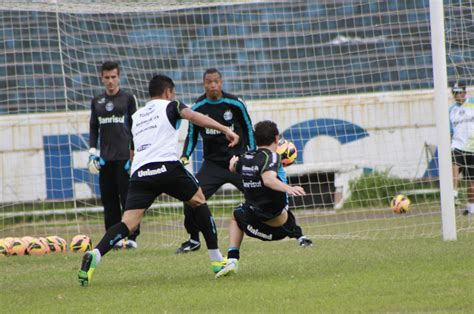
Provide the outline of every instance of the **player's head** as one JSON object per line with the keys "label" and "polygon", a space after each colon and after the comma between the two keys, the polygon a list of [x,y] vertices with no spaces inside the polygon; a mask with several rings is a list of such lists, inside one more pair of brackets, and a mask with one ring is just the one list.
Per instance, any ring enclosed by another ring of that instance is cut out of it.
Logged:
{"label": "player's head", "polygon": [[158,74],[151,79],[149,83],[149,94],[150,98],[155,99],[159,98],[160,99],[165,99],[170,100],[174,99],[175,95],[175,85],[172,79],[166,75]]}
{"label": "player's head", "polygon": [[120,72],[119,65],[115,62],[107,61],[102,64],[101,69],[101,80],[106,89],[106,93],[110,95],[116,94],[119,90],[120,76]]}
{"label": "player's head", "polygon": [[452,93],[454,98],[456,102],[460,103],[464,103],[466,99],[466,83],[462,81],[456,81],[452,88]]}
{"label": "player's head", "polygon": [[222,85],[223,85],[221,73],[216,69],[214,68],[210,68],[206,70],[205,71],[203,75],[203,83],[207,99],[216,100],[222,98]]}
{"label": "player's head", "polygon": [[257,146],[269,146],[274,143],[277,144],[279,137],[279,131],[276,124],[273,121],[267,120],[259,122],[254,125],[254,138]]}

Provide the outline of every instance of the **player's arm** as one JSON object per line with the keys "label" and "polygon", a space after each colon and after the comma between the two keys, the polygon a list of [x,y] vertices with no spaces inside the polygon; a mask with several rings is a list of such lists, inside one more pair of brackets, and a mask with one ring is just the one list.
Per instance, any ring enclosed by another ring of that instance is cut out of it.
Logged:
{"label": "player's arm", "polygon": [[240,171],[240,165],[241,165],[239,156],[237,156],[233,155],[229,162],[229,171],[233,173],[239,173]]}
{"label": "player's arm", "polygon": [[273,152],[269,155],[265,152],[266,158],[265,163],[261,170],[261,174],[262,180],[265,186],[273,190],[281,192],[285,192],[289,194],[294,196],[299,195],[304,195],[306,194],[303,188],[299,186],[291,186],[283,182],[278,178],[277,174],[280,167],[280,160],[278,154],[275,152]]}
{"label": "player's arm", "polygon": [[198,137],[200,128],[192,123],[189,123],[188,127],[188,131],[185,140],[183,148],[183,151],[180,159],[181,159],[182,163],[185,164],[189,163],[189,157],[192,153],[194,151],[195,147],[197,144]]}
{"label": "player's arm", "polygon": [[98,116],[97,115],[94,104],[94,103],[93,99],[91,102],[91,112],[89,124],[89,148],[96,148],[98,140],[99,126]]}
{"label": "player's arm", "polygon": [[238,99],[241,104],[239,107],[240,113],[241,111],[240,123],[243,129],[243,135],[248,146],[249,151],[250,150],[254,150],[255,146],[252,121],[249,114],[247,110],[245,102],[240,98],[238,98]]}
{"label": "player's arm", "polygon": [[262,173],[262,179],[264,183],[265,186],[273,190],[281,192],[285,192],[289,194],[294,196],[299,195],[304,195],[306,194],[304,190],[301,186],[291,186],[287,184],[284,183],[277,178],[277,174],[275,171],[269,170]]}
{"label": "player's arm", "polygon": [[202,114],[191,109],[186,107],[180,111],[181,118],[188,120],[192,123],[204,128],[209,128],[217,130],[225,134],[226,138],[230,142],[228,146],[231,147],[235,146],[239,141],[239,136],[228,127],[223,125],[211,118]]}

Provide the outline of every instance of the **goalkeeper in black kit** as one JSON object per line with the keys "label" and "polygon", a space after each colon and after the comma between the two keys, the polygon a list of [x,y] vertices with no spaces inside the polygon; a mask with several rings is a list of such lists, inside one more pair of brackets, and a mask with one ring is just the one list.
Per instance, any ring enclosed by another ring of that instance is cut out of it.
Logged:
{"label": "goalkeeper in black kit", "polygon": [[296,196],[306,195],[303,187],[287,185],[282,168],[280,157],[276,152],[279,139],[279,132],[275,123],[271,121],[262,121],[255,125],[254,137],[258,148],[253,151],[248,151],[239,157],[235,156],[230,161],[230,170],[241,174],[244,188],[245,202],[235,209],[229,227],[229,245],[226,266],[214,276],[217,278],[237,272],[240,255],[240,249],[244,234],[265,241],[276,241],[287,237],[297,239],[300,246],[305,247],[312,246],[312,241],[304,236],[301,229],[296,223],[295,217],[288,207],[288,195]]}
{"label": "goalkeeper in black kit", "polygon": [[[120,69],[117,63],[108,61],[101,65],[101,80],[105,88],[104,92],[94,97],[91,102],[89,149],[89,158],[88,169],[93,174],[99,174],[99,183],[102,203],[104,208],[104,221],[106,230],[121,221],[123,211],[125,207],[129,181],[130,161],[133,157],[133,151],[130,147],[131,139],[131,116],[137,111],[137,102],[134,95],[120,88]],[[116,248],[136,249],[137,245],[136,239],[139,234],[139,227],[135,232],[129,235],[128,240],[118,243]],[[100,148],[100,157],[96,148],[99,141]]]}
{"label": "goalkeeper in black kit", "polygon": [[[255,147],[254,143],[252,123],[245,104],[243,100],[222,90],[223,83],[221,74],[217,69],[211,68],[205,71],[203,75],[203,82],[205,93],[197,99],[192,109],[205,115],[232,129],[240,138],[239,144],[229,149],[225,135],[218,131],[212,129],[200,127],[190,122],[181,158],[182,163],[186,165],[197,143],[198,135],[201,135],[203,142],[203,155],[204,161],[196,176],[207,200],[214,195],[219,188],[226,183],[230,183],[242,192],[243,188],[240,174],[229,172],[229,162],[233,155],[240,155],[248,149],[252,151]],[[184,225],[188,234],[190,234],[190,239],[181,244],[175,253],[186,253],[198,250],[200,246],[199,230],[189,206],[184,205]]]}

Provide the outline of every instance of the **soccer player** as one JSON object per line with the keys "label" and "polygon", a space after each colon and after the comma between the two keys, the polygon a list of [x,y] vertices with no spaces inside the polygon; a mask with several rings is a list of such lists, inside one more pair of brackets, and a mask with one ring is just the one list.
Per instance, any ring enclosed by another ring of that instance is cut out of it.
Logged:
{"label": "soccer player", "polygon": [[305,247],[312,246],[312,241],[304,236],[301,229],[296,223],[294,215],[288,208],[288,195],[298,196],[305,195],[304,189],[299,186],[291,186],[285,183],[286,179],[281,166],[280,156],[276,152],[279,139],[279,132],[276,124],[271,121],[263,121],[256,124],[254,134],[257,150],[245,152],[241,157],[234,156],[230,162],[230,170],[241,173],[244,187],[245,202],[235,209],[229,227],[229,245],[226,265],[216,274],[216,278],[237,272],[241,244],[245,233],[251,237],[266,241],[280,240],[286,237],[296,238],[300,246]]}
{"label": "soccer player", "polygon": [[84,254],[82,264],[78,275],[80,284],[84,287],[88,285],[95,269],[104,255],[114,246],[116,242],[132,233],[138,226],[146,210],[160,194],[165,193],[186,203],[191,207],[193,217],[203,233],[211,260],[211,269],[216,273],[222,268],[225,262],[218,248],[218,240],[214,221],[201,189],[193,175],[187,171],[179,160],[176,152],[178,145],[178,129],[182,118],[186,119],[197,125],[222,132],[230,143],[228,147],[233,147],[239,142],[239,136],[227,127],[206,116],[192,110],[179,101],[174,101],[175,95],[175,85],[171,78],[164,75],[156,75],[150,80],[149,87],[150,101],[132,116],[132,141],[134,149],[134,156],[125,210],[122,221],[108,229],[106,233],[93,251],[89,251]]}
{"label": "soccer player", "polygon": [[449,109],[449,114],[451,129],[451,144],[453,164],[453,181],[455,192],[455,201],[457,198],[457,191],[459,183],[459,174],[462,173],[464,178],[468,181],[467,199],[468,199],[467,205],[463,213],[465,215],[474,215],[474,99],[467,97],[465,82],[456,82],[452,88],[452,92],[455,102]]}
{"label": "soccer player", "polygon": [[[203,82],[205,93],[198,98],[192,108],[196,111],[206,115],[230,128],[240,136],[240,142],[230,150],[227,146],[225,135],[220,132],[206,128],[190,123],[181,158],[184,165],[188,164],[190,156],[195,148],[199,133],[203,140],[203,154],[204,162],[196,175],[207,201],[224,183],[230,183],[243,192],[242,182],[240,175],[230,172],[228,166],[232,155],[240,155],[248,149],[253,150],[254,146],[252,123],[243,100],[222,90],[223,80],[220,72],[213,67],[205,71],[203,75]],[[199,229],[191,213],[191,207],[184,205],[184,225],[191,238],[180,245],[175,253],[186,253],[200,249]]]}
{"label": "soccer player", "polygon": [[[119,65],[114,62],[104,62],[101,68],[101,80],[106,90],[92,99],[91,104],[89,150],[89,157],[88,168],[91,173],[95,174],[99,173],[99,182],[102,203],[104,208],[104,215],[105,229],[107,230],[112,226],[121,221],[122,214],[126,201],[129,178],[130,161],[134,152],[130,150],[131,130],[131,116],[137,111],[137,102],[134,95],[120,88],[120,72]],[[125,248],[137,248],[136,238],[139,234],[139,227],[135,232],[129,235],[128,239],[125,243]],[[100,157],[98,154],[96,148],[100,137]]]}

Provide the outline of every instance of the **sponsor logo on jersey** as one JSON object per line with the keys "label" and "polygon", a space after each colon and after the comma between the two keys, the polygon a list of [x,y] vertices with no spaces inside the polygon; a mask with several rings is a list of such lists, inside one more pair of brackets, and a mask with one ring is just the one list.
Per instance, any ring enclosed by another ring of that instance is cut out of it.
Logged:
{"label": "sponsor logo on jersey", "polygon": [[99,122],[101,125],[104,124],[119,124],[120,122],[122,125],[125,121],[125,116],[117,116],[113,115],[110,117],[98,117]]}
{"label": "sponsor logo on jersey", "polygon": [[244,166],[246,165],[242,166],[242,171],[257,172],[259,171],[259,167],[256,165],[248,167],[250,166]]}
{"label": "sponsor logo on jersey", "polygon": [[137,152],[140,152],[145,150],[151,146],[151,144],[144,144],[137,148]]}
{"label": "sponsor logo on jersey", "polygon": [[251,233],[257,236],[268,240],[272,240],[272,234],[266,234],[253,227],[249,225],[247,225],[247,230]]}
{"label": "sponsor logo on jersey", "polygon": [[244,188],[261,188],[262,186],[262,182],[260,181],[254,182],[256,181],[243,181],[243,184]]}
{"label": "sponsor logo on jersey", "polygon": [[109,101],[105,106],[106,111],[110,112],[114,109],[114,105],[113,102]]}
{"label": "sponsor logo on jersey", "polygon": [[138,177],[151,176],[158,175],[156,174],[161,174],[168,171],[165,165],[162,165],[160,168],[154,169],[139,170],[138,173]]}
{"label": "sponsor logo on jersey", "polygon": [[[208,128],[206,128],[205,131],[206,134],[209,135],[218,135],[223,133],[219,131],[214,129]],[[228,127],[233,131],[234,131],[234,126],[233,124]]]}
{"label": "sponsor logo on jersey", "polygon": [[224,120],[228,121],[232,120],[233,116],[232,112],[229,110],[225,111],[225,112],[223,116]]}

